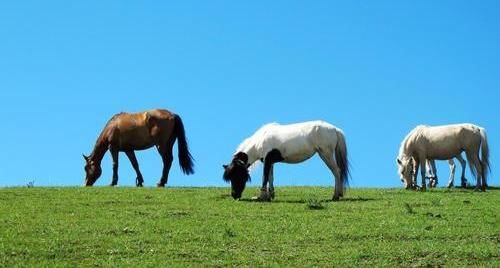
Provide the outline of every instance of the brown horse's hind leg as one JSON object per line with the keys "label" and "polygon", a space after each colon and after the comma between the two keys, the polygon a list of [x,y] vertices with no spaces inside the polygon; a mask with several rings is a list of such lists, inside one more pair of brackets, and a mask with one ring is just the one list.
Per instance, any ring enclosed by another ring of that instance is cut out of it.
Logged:
{"label": "brown horse's hind leg", "polygon": [[168,145],[164,146],[158,146],[158,151],[162,158],[163,163],[163,167],[162,176],[157,184],[158,187],[164,187],[166,183],[167,184],[169,172],[173,161],[173,157],[172,152],[173,142]]}
{"label": "brown horse's hind leg", "polygon": [[113,148],[110,148],[110,150],[113,162],[113,174],[112,181],[110,185],[111,186],[116,186],[118,182],[118,165],[119,151]]}
{"label": "brown horse's hind leg", "polygon": [[127,151],[126,154],[130,161],[135,171],[137,176],[136,181],[136,186],[139,187],[143,187],[143,181],[144,183],[143,177],[139,169],[139,165],[136,157],[134,151]]}

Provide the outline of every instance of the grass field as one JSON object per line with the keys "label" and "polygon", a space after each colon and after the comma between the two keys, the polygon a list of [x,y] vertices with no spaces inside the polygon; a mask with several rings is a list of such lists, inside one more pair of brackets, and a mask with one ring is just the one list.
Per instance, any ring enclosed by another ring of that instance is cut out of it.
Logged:
{"label": "grass field", "polygon": [[483,193],[460,189],[436,189],[424,193],[397,189],[349,189],[345,199],[339,202],[329,202],[333,189],[324,187],[277,187],[275,200],[271,203],[253,202],[249,199],[259,191],[255,188],[246,189],[242,201],[233,201],[227,188],[82,188],[6,188],[0,189],[0,267],[25,266],[150,266],[338,266],[500,266],[500,190],[493,189]]}

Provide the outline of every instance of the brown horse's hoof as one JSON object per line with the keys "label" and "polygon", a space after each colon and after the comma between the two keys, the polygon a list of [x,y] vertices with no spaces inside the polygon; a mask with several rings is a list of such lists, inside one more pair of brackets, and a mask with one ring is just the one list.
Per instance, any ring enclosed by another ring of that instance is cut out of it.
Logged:
{"label": "brown horse's hoof", "polygon": [[165,186],[165,184],[159,183],[157,183],[157,187],[160,188],[164,188]]}
{"label": "brown horse's hoof", "polygon": [[339,201],[340,200],[340,196],[335,196],[335,194],[332,198],[332,201]]}

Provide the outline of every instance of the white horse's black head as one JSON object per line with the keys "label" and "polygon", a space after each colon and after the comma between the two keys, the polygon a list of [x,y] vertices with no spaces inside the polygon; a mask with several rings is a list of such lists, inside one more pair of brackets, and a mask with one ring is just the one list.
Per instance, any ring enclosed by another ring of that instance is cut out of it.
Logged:
{"label": "white horse's black head", "polygon": [[410,158],[397,158],[398,170],[399,176],[400,174],[401,181],[405,186],[406,189],[413,188],[415,187],[413,180],[414,172],[414,164],[412,159]]}
{"label": "white horse's black head", "polygon": [[244,190],[247,182],[250,181],[250,177],[248,169],[248,155],[242,152],[238,152],[233,158],[230,164],[226,165],[223,165],[224,171],[223,177],[224,181],[231,183],[231,190],[232,188],[231,194],[234,199],[238,199],[241,198],[242,193]]}

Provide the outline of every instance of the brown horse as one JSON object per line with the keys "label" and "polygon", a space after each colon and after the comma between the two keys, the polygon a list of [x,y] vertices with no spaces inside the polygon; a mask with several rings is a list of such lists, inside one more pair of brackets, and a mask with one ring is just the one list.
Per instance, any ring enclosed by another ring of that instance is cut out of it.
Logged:
{"label": "brown horse", "polygon": [[94,149],[90,156],[83,155],[86,162],[85,169],[86,174],[85,183],[86,186],[92,186],[102,173],[101,166],[101,162],[107,150],[110,151],[113,161],[113,175],[111,186],[117,185],[118,179],[118,158],[119,152],[125,152],[129,159],[137,175],[136,184],[139,187],[143,186],[143,178],[134,151],[147,149],[156,146],[157,149],[163,160],[163,171],[162,176],[157,184],[158,187],[164,187],[167,182],[170,168],[173,160],[172,149],[177,138],[178,140],[178,155],[181,168],[184,174],[193,174],[193,159],[188,149],[183,122],[179,116],[169,111],[160,109],[157,109],[139,113],[120,113],[113,116],[108,122],[102,131],[96,142]]}

